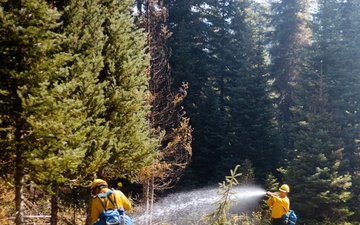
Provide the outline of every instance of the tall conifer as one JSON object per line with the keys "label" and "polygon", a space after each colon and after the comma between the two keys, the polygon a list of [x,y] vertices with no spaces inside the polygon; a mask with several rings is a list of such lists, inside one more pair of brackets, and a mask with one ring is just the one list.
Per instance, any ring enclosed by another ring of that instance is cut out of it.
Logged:
{"label": "tall conifer", "polygon": [[[145,38],[140,31],[132,25],[129,2],[123,4],[116,1],[105,4],[95,1],[83,1],[72,0],[48,4],[44,1],[8,1],[1,4],[1,58],[7,65],[1,68],[1,133],[2,137],[1,146],[1,166],[6,172],[3,177],[13,173],[9,166],[17,168],[14,174],[17,193],[16,198],[17,224],[23,223],[23,194],[24,182],[31,181],[50,191],[48,187],[52,186],[52,215],[51,224],[57,224],[57,216],[59,187],[65,187],[71,182],[71,186],[79,187],[98,174],[108,178],[124,177],[134,180],[137,172],[142,166],[151,163],[155,141],[149,135],[146,118],[148,108],[145,103],[146,97],[146,56],[144,52]],[[62,14],[58,13],[56,9],[61,10]]]}
{"label": "tall conifer", "polygon": [[[111,133],[104,133],[92,138],[97,141],[88,148],[83,163],[78,169],[83,178],[92,178],[96,175],[109,181],[121,178],[133,181],[141,168],[152,163],[154,155],[154,149],[157,144],[157,139],[150,136],[150,131],[146,117],[150,107],[146,103],[147,95],[147,77],[145,72],[148,67],[148,57],[145,51],[146,37],[142,29],[138,29],[135,25],[131,13],[131,1],[84,2],[84,7],[76,7],[80,2],[72,1],[69,7],[65,7],[65,21],[69,22],[64,29],[75,39],[81,37],[86,37],[84,44],[89,41],[86,45],[81,44],[73,46],[68,44],[69,49],[75,52],[86,50],[89,45],[97,55],[92,59],[100,61],[89,65],[100,65],[99,70],[92,72],[93,83],[98,85],[99,96],[103,101],[101,108],[97,107],[90,112],[101,109],[101,113],[96,114],[96,121],[101,121],[100,125],[108,127]],[[83,99],[95,100],[96,96],[92,97],[92,93],[88,93]],[[84,18],[75,12],[85,7]],[[81,25],[85,19],[89,19],[89,23]],[[77,69],[77,64],[75,60],[73,69]],[[82,26],[84,30],[77,29]]]}
{"label": "tall conifer", "polygon": [[269,171],[274,171],[279,164],[277,163],[268,164],[269,159],[279,163],[281,161],[275,160],[280,157],[281,153],[278,147],[278,138],[275,132],[274,114],[272,102],[270,98],[270,87],[268,83],[269,78],[265,58],[263,41],[260,38],[264,30],[253,28],[258,26],[254,18],[259,16],[250,10],[255,7],[250,1],[233,1],[230,5],[228,15],[234,15],[228,29],[233,38],[231,42],[224,46],[227,50],[230,56],[234,56],[233,63],[227,63],[227,67],[233,71],[233,75],[228,78],[228,82],[221,88],[224,94],[224,98],[229,100],[224,102],[225,110],[229,113],[226,120],[227,128],[227,142],[231,144],[226,148],[230,150],[228,155],[225,154],[223,164],[237,160],[250,160],[256,168],[255,173],[258,178],[265,178],[265,174]]}
{"label": "tall conifer", "polygon": [[[198,185],[220,181],[229,169],[248,157],[256,165],[265,165],[265,158],[255,157],[258,150],[262,156],[267,153],[272,156],[276,156],[273,134],[271,107],[271,103],[268,98],[266,73],[264,57],[261,42],[257,42],[259,38],[259,33],[252,29],[252,15],[249,13],[253,6],[251,1],[212,1],[202,2],[172,1],[170,5],[170,27],[174,37],[170,42],[174,56],[170,62],[173,67],[173,75],[176,80],[183,79],[189,83],[188,96],[185,100],[185,106],[194,129],[193,154],[188,177],[198,181]],[[259,109],[258,113],[251,112],[254,108]],[[258,105],[254,105],[255,101]]]}
{"label": "tall conifer", "polygon": [[104,67],[98,75],[101,82],[105,84],[104,88],[106,99],[106,111],[103,115],[103,119],[108,122],[115,135],[109,161],[100,168],[99,175],[109,178],[124,178],[133,181],[139,171],[143,166],[148,165],[152,162],[154,156],[153,152],[157,144],[157,139],[150,136],[151,130],[148,123],[147,116],[151,107],[146,102],[149,94],[147,91],[148,78],[146,72],[149,65],[149,56],[146,52],[146,35],[143,29],[137,27],[134,23],[134,17],[131,13],[132,1],[110,1],[103,5],[104,11],[102,15],[104,20],[103,26],[106,39],[102,52],[104,59]]}
{"label": "tall conifer", "polygon": [[319,11],[315,16],[314,25],[315,40],[314,47],[316,50],[316,64],[322,63],[322,67],[324,72],[329,91],[329,102],[333,110],[333,116],[338,125],[341,129],[341,134],[343,139],[344,157],[347,163],[341,167],[341,173],[350,173],[353,184],[351,190],[354,196],[348,203],[354,213],[353,220],[358,222],[359,214],[359,207],[357,203],[359,200],[359,143],[358,145],[359,131],[358,127],[359,121],[358,117],[359,107],[359,74],[360,70],[359,63],[359,51],[360,41],[358,34],[360,31],[360,19],[359,14],[360,6],[358,1],[329,1],[318,1]]}
{"label": "tall conifer", "polygon": [[[14,181],[16,186],[16,208],[17,212],[16,224],[24,223],[23,191],[26,183],[31,180],[38,184],[45,184],[45,187],[49,187],[53,181],[64,182],[63,174],[64,170],[74,170],[82,158],[84,151],[77,151],[79,146],[84,142],[85,134],[79,130],[80,125],[77,119],[81,119],[84,108],[81,101],[69,97],[69,93],[73,91],[74,86],[59,84],[59,80],[67,74],[66,69],[62,69],[70,59],[69,54],[61,52],[61,45],[67,37],[54,32],[58,26],[59,13],[44,1],[8,1],[2,4],[2,13],[1,18],[2,22],[1,33],[1,58],[5,63],[1,70],[1,112],[2,142],[3,156],[14,156],[4,158],[9,162],[1,165],[13,166],[16,172]],[[13,173],[8,170],[9,174]]]}
{"label": "tall conifer", "polygon": [[[61,18],[63,23],[59,30],[67,35],[67,40],[62,46],[63,51],[69,53],[72,57],[67,66],[68,73],[62,77],[59,83],[68,84],[74,89],[69,92],[68,98],[75,99],[81,102],[82,108],[83,119],[79,121],[78,130],[85,134],[85,139],[80,140],[79,146],[69,146],[76,150],[81,151],[81,160],[77,165],[76,170],[66,170],[65,176],[73,182],[72,186],[76,187],[84,182],[89,182],[85,179],[91,179],[97,171],[99,167],[105,163],[109,157],[109,150],[114,145],[113,134],[110,130],[109,125],[103,117],[106,108],[105,107],[104,83],[99,82],[98,76],[104,65],[103,62],[102,50],[106,39],[102,26],[104,19],[101,15],[104,14],[104,7],[99,3],[95,1],[82,1],[72,0],[65,2],[55,2],[55,6],[64,10]],[[54,193],[52,196],[52,225],[56,224],[57,220],[58,196],[59,191],[57,187],[64,186],[70,182],[63,183],[55,182],[53,184]]]}
{"label": "tall conifer", "polygon": [[[192,162],[187,170],[184,178],[188,181],[192,182],[198,180],[198,183],[203,185],[210,180],[205,178],[209,176],[207,168],[214,171],[215,148],[214,144],[222,145],[220,140],[215,140],[209,132],[211,130],[216,130],[218,126],[212,126],[211,122],[218,122],[222,120],[217,112],[218,108],[216,102],[218,97],[215,96],[213,90],[205,90],[205,87],[212,82],[207,80],[206,70],[208,72],[207,54],[204,50],[205,46],[205,27],[200,18],[201,11],[198,4],[188,0],[175,0],[166,2],[165,3],[169,11],[168,28],[172,35],[169,39],[169,45],[172,50],[172,54],[170,59],[171,73],[174,82],[174,86],[179,86],[183,82],[188,83],[187,95],[182,105],[183,105],[186,111],[186,115],[191,118],[190,125],[194,129],[192,133],[193,137],[200,137],[193,139],[192,144],[193,151]],[[202,113],[204,109],[214,114],[205,116]],[[207,98],[205,92],[210,93]],[[202,129],[196,128],[201,126]]]}
{"label": "tall conifer", "polygon": [[270,53],[271,61],[271,75],[274,80],[273,84],[278,95],[276,104],[278,109],[278,121],[280,129],[282,133],[283,145],[285,149],[292,149],[292,143],[290,136],[289,124],[291,121],[291,113],[290,109],[293,105],[292,94],[292,89],[291,82],[295,81],[299,75],[303,56],[302,55],[302,48],[308,44],[309,40],[309,31],[307,23],[310,18],[309,11],[309,0],[289,0],[285,1],[275,1],[271,4],[273,9],[272,16],[272,24],[273,30]]}
{"label": "tall conifer", "polygon": [[[297,84],[294,89],[296,94],[296,107],[293,107],[294,121],[293,134],[296,156],[289,166],[285,175],[285,182],[289,184],[291,188],[291,207],[298,213],[300,223],[315,224],[319,223],[326,224],[341,224],[347,221],[347,217],[352,214],[346,202],[350,199],[351,176],[340,171],[344,161],[344,143],[341,134],[341,129],[335,120],[331,105],[329,102],[329,91],[326,81],[326,74],[323,74],[320,67],[317,73],[310,72],[306,73],[302,73],[302,79],[299,78]],[[307,198],[306,202],[303,198]]]}

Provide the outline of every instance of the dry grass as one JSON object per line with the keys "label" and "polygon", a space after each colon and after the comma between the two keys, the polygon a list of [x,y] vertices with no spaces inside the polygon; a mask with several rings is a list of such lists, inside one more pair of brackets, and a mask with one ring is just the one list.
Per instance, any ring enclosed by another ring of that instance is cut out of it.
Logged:
{"label": "dry grass", "polygon": [[[49,216],[51,212],[51,207],[49,199],[41,191],[37,190],[32,190],[30,191],[27,189],[24,194],[24,200],[25,216],[35,216],[32,218],[25,218],[25,224],[37,225],[41,225],[50,224],[50,220]],[[16,223],[14,221],[16,213],[15,212],[15,188],[7,183],[0,179],[0,225],[13,225]],[[85,224],[86,216],[85,209],[77,209],[60,206],[60,211],[58,214],[58,225],[74,225]]]}
{"label": "dry grass", "polygon": [[8,216],[10,215],[14,215],[15,213],[15,206],[14,202],[15,198],[14,188],[6,184],[4,181],[0,180],[0,224],[6,225],[9,224],[8,220]]}

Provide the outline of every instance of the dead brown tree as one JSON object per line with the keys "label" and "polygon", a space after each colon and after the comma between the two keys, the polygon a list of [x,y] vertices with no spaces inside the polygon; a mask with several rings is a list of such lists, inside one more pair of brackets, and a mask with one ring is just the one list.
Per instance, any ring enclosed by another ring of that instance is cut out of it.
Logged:
{"label": "dead brown tree", "polygon": [[138,1],[138,9],[139,13],[142,18],[143,26],[147,32],[148,50],[151,57],[150,62],[150,68],[148,72],[149,78],[149,90],[151,94],[148,102],[152,107],[149,116],[149,126],[155,130],[153,135],[158,136],[163,135],[161,141],[161,145],[158,150],[159,154],[158,161],[151,166],[147,168],[139,175],[139,179],[143,185],[143,202],[146,204],[147,212],[151,212],[154,201],[154,195],[156,190],[161,191],[172,187],[176,184],[184,170],[190,161],[192,152],[191,144],[192,140],[192,130],[189,124],[189,119],[185,117],[185,112],[181,106],[182,101],[186,96],[187,84],[183,83],[182,87],[176,92],[173,91],[173,80],[171,76],[171,69],[169,63],[171,52],[167,45],[167,40],[171,35],[167,28],[166,23],[168,12],[162,1],[152,0]]}

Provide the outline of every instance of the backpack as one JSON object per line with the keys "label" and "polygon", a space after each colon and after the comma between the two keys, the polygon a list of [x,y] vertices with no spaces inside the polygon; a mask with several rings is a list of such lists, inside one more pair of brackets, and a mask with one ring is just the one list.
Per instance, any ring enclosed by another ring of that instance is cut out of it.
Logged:
{"label": "backpack", "polygon": [[[109,196],[114,192],[110,190],[109,191],[105,193],[101,193],[97,195],[98,198],[105,198],[105,205],[100,199],[100,203],[101,203],[104,209],[100,215],[100,220],[99,220],[93,224],[96,225],[133,225],[132,218],[125,214],[125,211],[122,206],[119,210],[116,201],[115,197],[114,199],[114,203]],[[110,209],[106,209],[106,201],[108,200],[113,204],[114,208]]]}
{"label": "backpack", "polygon": [[291,210],[282,216],[282,220],[285,224],[290,225],[295,225],[297,220],[297,217],[294,211],[292,210]]}

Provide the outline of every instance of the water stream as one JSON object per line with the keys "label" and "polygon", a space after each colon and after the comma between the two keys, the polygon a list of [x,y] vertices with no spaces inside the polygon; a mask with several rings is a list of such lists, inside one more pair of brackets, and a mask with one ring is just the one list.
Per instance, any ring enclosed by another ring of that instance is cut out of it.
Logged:
{"label": "water stream", "polygon": [[[200,222],[204,217],[214,211],[217,206],[213,203],[222,197],[217,193],[218,187],[206,188],[179,193],[171,194],[161,199],[155,203],[153,213],[151,216],[152,225],[161,224],[182,225],[205,224]],[[233,188],[234,195],[231,197],[237,202],[233,204],[230,210],[231,212],[239,214],[244,213],[250,213],[255,207],[259,205],[260,201],[265,195],[265,190],[260,187],[253,185],[238,185]],[[149,218],[149,215],[141,215],[137,216],[134,216],[134,225],[145,225]]]}

